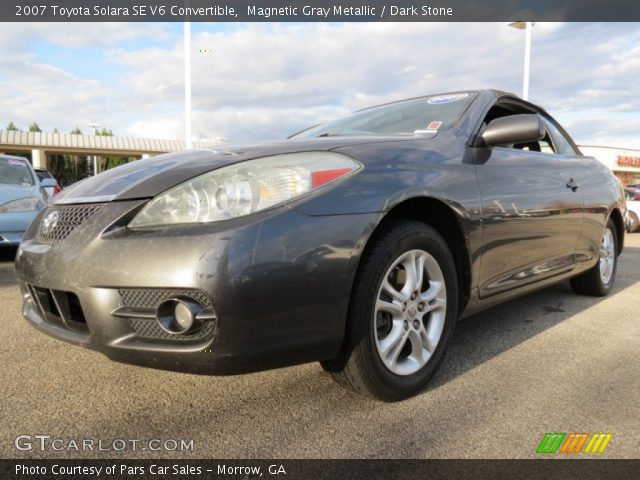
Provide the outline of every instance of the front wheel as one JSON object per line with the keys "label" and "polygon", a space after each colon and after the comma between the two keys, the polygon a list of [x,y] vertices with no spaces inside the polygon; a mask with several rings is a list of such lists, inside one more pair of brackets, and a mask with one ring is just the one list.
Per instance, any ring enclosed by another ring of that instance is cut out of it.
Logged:
{"label": "front wheel", "polygon": [[370,242],[361,262],[355,283],[350,306],[344,352],[340,358],[322,363],[338,383],[360,393],[385,401],[401,400],[422,390],[438,368],[451,337],[457,314],[457,279],[454,261],[445,241],[435,230],[423,223],[411,220],[392,220]]}
{"label": "front wheel", "polygon": [[573,291],[579,294],[594,296],[604,296],[608,294],[614,283],[617,269],[618,251],[617,233],[613,221],[609,219],[605,228],[601,241],[598,263],[591,269],[585,273],[577,277],[570,280]]}

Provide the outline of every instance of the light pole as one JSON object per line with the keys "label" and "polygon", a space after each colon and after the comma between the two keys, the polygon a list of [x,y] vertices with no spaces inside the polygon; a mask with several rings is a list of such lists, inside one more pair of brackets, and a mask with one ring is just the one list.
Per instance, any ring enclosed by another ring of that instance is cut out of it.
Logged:
{"label": "light pole", "polygon": [[188,150],[192,148],[192,123],[191,112],[192,108],[191,73],[191,22],[185,20],[184,25],[184,55],[185,61],[184,69],[185,75],[184,79],[185,89],[185,146]]}
{"label": "light pole", "polygon": [[524,100],[528,100],[529,94],[530,61],[531,53],[531,34],[534,23],[530,22],[512,22],[508,26],[525,31],[525,43],[524,62],[523,85],[523,91],[522,96]]}
{"label": "light pole", "polygon": [[[92,123],[88,124],[88,127],[93,128],[93,135],[96,136],[97,134],[98,128],[102,125],[95,123]],[[98,174],[97,169],[98,169],[97,164],[97,156],[93,154],[93,172],[94,176]]]}

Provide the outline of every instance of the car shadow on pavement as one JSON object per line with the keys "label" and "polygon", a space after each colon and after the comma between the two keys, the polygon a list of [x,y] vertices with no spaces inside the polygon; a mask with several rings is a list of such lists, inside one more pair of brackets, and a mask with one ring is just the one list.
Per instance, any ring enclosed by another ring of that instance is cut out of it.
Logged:
{"label": "car shadow on pavement", "polygon": [[0,246],[0,265],[6,262],[14,262],[17,251],[17,247],[13,246]]}
{"label": "car shadow on pavement", "polygon": [[[457,323],[451,345],[441,368],[428,386],[427,391],[437,388],[502,353],[557,325],[608,298],[640,282],[640,272],[630,271],[618,268],[614,287],[609,297],[600,298],[578,295],[573,292],[568,281],[547,288],[515,299],[462,320]],[[640,255],[640,248],[626,247],[621,258]]]}
{"label": "car shadow on pavement", "polygon": [[17,247],[9,246],[0,246],[0,287],[15,284],[14,273],[14,262],[17,251]]}

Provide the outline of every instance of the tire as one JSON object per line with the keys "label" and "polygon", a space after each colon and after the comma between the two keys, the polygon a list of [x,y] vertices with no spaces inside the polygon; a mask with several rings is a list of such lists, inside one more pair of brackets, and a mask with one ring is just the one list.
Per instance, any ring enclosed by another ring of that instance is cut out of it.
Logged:
{"label": "tire", "polygon": [[613,221],[609,219],[605,228],[601,242],[600,253],[599,259],[595,266],[583,274],[570,280],[571,286],[575,293],[584,295],[595,296],[606,296],[610,291],[615,281],[618,257],[618,245],[617,232]]}
{"label": "tire", "polygon": [[638,217],[636,213],[634,212],[629,212],[629,215],[630,221],[628,225],[628,233],[632,233],[636,231],[640,228],[640,222]]}
{"label": "tire", "polygon": [[[453,258],[445,241],[433,228],[419,221],[394,219],[387,222],[368,244],[360,263],[354,284],[348,314],[345,340],[342,353],[337,359],[321,362],[324,369],[330,372],[339,384],[364,395],[384,401],[399,401],[422,391],[439,367],[451,338],[458,312],[458,291],[456,270]],[[421,283],[419,266],[424,264]]]}

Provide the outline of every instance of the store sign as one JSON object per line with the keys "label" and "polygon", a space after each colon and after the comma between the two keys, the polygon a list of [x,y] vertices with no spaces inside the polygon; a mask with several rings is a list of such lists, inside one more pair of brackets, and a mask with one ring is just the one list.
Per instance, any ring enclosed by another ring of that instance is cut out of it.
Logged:
{"label": "store sign", "polygon": [[640,157],[624,156],[618,156],[617,159],[617,164],[621,166],[636,166],[640,167]]}

